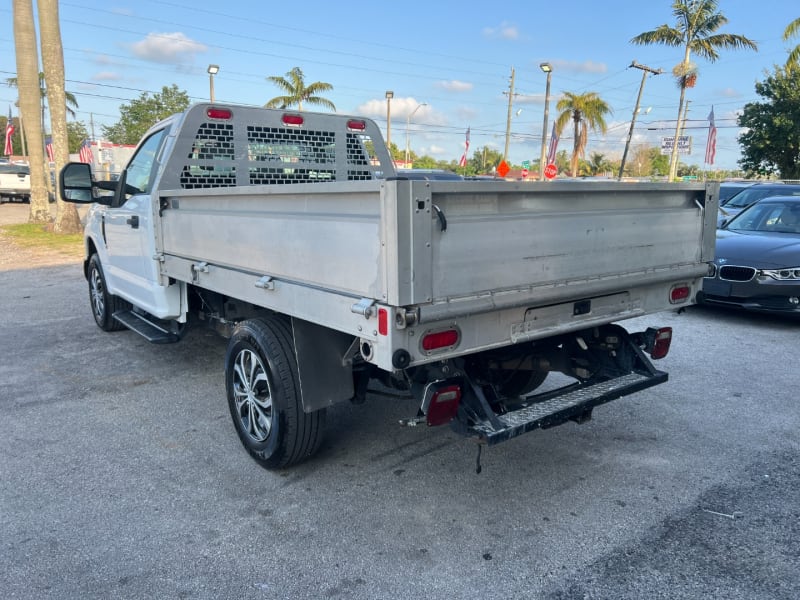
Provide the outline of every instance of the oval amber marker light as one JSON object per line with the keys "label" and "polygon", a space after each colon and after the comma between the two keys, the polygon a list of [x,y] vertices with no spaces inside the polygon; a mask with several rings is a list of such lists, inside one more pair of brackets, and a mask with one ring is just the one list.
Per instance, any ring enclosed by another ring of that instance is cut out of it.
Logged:
{"label": "oval amber marker light", "polygon": [[293,114],[284,114],[282,117],[282,122],[286,125],[295,126],[299,126],[303,125],[304,121],[303,117],[299,115]]}
{"label": "oval amber marker light", "polygon": [[210,108],[206,110],[208,118],[217,119],[228,120],[232,118],[232,111],[228,109],[214,108]]}
{"label": "oval amber marker light", "polygon": [[422,344],[423,349],[427,351],[454,346],[458,341],[458,331],[454,329],[447,330],[428,334],[423,337]]}
{"label": "oval amber marker light", "polygon": [[685,300],[689,297],[690,293],[690,287],[685,285],[686,284],[682,284],[672,288],[670,294],[670,301],[672,304],[681,302]]}

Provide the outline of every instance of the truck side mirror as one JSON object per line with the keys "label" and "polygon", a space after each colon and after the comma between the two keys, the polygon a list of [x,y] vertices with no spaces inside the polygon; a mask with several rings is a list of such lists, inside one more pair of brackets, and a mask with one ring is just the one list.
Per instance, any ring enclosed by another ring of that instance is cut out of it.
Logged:
{"label": "truck side mirror", "polygon": [[93,194],[93,184],[90,165],[86,163],[80,163],[72,162],[64,166],[59,175],[59,190],[60,196],[63,201],[75,203],[88,203],[99,201]]}

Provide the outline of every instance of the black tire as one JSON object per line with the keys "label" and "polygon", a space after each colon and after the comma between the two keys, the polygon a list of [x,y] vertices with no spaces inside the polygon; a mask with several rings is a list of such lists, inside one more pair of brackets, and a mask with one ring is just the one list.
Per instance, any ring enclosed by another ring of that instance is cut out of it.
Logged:
{"label": "black tire", "polygon": [[101,329],[108,332],[121,330],[126,328],[112,317],[114,313],[121,310],[126,310],[130,308],[130,304],[116,296],[108,292],[101,262],[97,254],[93,254],[90,259],[87,273],[89,286],[89,299],[95,321]]}
{"label": "black tire", "polygon": [[324,434],[325,410],[321,409],[310,413],[303,412],[297,366],[289,323],[285,318],[277,315],[261,319],[246,320],[237,325],[229,341],[225,359],[226,389],[229,408],[238,436],[248,453],[266,469],[280,469],[300,462],[314,454],[320,446]]}

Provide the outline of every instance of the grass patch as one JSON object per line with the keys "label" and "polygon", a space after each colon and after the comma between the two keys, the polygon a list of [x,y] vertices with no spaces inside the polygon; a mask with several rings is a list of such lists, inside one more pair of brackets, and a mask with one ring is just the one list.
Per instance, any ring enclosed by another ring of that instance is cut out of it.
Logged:
{"label": "grass patch", "polygon": [[71,234],[57,234],[52,232],[52,225],[26,223],[22,224],[8,225],[0,227],[16,246],[25,248],[46,250],[66,254],[80,254],[83,250],[83,233]]}

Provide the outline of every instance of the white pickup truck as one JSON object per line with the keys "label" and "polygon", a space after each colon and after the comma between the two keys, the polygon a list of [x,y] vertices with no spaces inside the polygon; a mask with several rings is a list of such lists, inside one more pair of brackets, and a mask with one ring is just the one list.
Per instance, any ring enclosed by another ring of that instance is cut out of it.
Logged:
{"label": "white pickup truck", "polygon": [[2,163],[0,166],[0,203],[7,202],[29,202],[31,193],[30,170],[28,164],[10,163]]}
{"label": "white pickup truck", "polygon": [[[156,343],[178,342],[191,327],[209,324],[229,338],[224,368],[228,404],[239,438],[252,456],[268,468],[283,468],[309,456],[321,445],[326,407],[342,401],[362,402],[372,390],[394,389],[415,398],[420,408],[404,424],[446,424],[483,444],[494,444],[532,430],[589,418],[595,406],[666,381],[667,374],[654,368],[649,359],[666,356],[672,335],[669,327],[629,333],[616,321],[692,304],[713,257],[718,185],[417,180],[397,175],[375,122],[358,117],[199,103],[151,128],[116,183],[93,182],[88,164],[71,163],[61,171],[59,185],[63,200],[93,204],[87,216],[85,270],[95,322],[106,331],[128,328]],[[550,371],[564,373],[569,381],[544,393],[535,392]]]}

